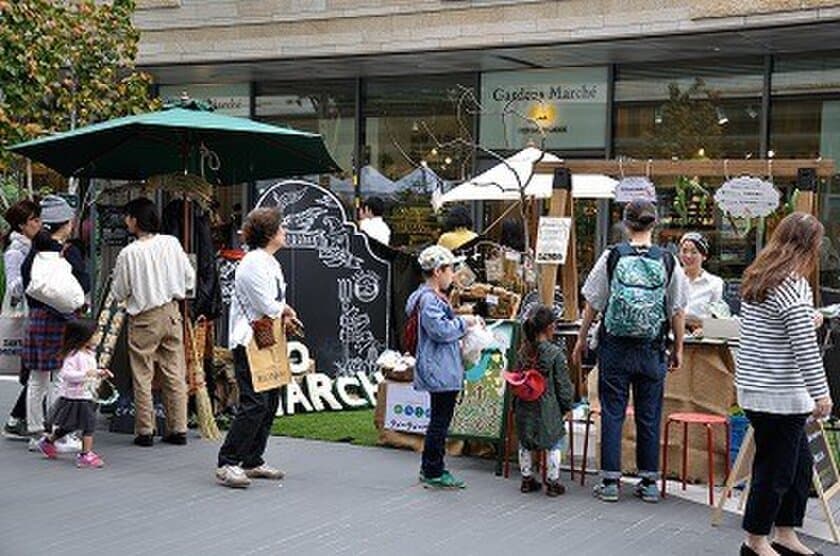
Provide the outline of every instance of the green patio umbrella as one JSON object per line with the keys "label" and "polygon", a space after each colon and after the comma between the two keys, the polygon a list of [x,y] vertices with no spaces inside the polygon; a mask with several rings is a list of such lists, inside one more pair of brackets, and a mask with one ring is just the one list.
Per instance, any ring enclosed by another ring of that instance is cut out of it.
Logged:
{"label": "green patio umbrella", "polygon": [[326,148],[320,135],[196,109],[196,102],[180,107],[168,107],[159,111],[114,119],[12,146],[9,150],[44,164],[65,176],[133,180],[186,170],[201,176],[202,166],[209,181],[214,177],[223,184],[234,184],[255,180],[331,172],[340,170]]}

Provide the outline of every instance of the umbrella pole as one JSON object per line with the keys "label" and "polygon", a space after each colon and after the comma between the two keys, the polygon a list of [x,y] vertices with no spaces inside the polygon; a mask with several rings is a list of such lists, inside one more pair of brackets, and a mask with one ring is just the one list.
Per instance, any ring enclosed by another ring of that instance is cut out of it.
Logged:
{"label": "umbrella pole", "polygon": [[516,201],[504,210],[500,216],[483,230],[481,235],[485,235],[498,225],[501,221],[517,207],[523,202],[520,201]]}

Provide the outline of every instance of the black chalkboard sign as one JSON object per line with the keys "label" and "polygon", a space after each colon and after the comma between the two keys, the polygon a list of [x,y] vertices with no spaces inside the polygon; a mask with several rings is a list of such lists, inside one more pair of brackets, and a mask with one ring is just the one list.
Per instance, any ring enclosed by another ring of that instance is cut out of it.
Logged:
{"label": "black chalkboard sign", "polygon": [[806,432],[808,439],[808,444],[814,460],[814,469],[816,474],[819,479],[821,488],[825,492],[829,491],[835,486],[840,484],[840,478],[832,456],[831,448],[821,424],[817,421],[811,421],[806,427]]}
{"label": "black chalkboard sign", "polygon": [[257,203],[257,207],[277,207],[283,215],[283,225],[287,232],[287,247],[277,253],[287,282],[286,300],[294,307],[304,324],[306,337],[302,340],[316,361],[316,371],[333,376],[352,375],[359,371],[370,373],[377,371],[376,360],[389,343],[390,293],[391,263],[371,253],[367,236],[357,230],[355,224],[348,222],[343,206],[337,197],[328,190],[307,181],[287,180],[269,187]]}

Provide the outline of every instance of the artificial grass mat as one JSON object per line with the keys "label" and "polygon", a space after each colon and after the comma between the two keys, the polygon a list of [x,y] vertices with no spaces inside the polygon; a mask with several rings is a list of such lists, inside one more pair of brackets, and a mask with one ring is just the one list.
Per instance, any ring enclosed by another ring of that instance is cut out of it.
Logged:
{"label": "artificial grass mat", "polygon": [[272,427],[272,434],[276,436],[283,436],[335,442],[348,442],[355,445],[368,446],[376,446],[378,433],[374,424],[374,409],[363,410],[305,413],[284,416],[276,418]]}

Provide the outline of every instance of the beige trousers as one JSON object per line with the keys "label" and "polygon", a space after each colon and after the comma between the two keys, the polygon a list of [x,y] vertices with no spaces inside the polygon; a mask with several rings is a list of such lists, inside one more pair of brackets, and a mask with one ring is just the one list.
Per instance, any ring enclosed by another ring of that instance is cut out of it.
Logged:
{"label": "beige trousers", "polygon": [[156,364],[161,372],[161,385],[167,421],[167,434],[187,432],[187,396],[186,369],[183,334],[183,320],[177,302],[173,301],[157,308],[129,317],[128,339],[130,364],[132,369],[135,410],[135,434],[153,434],[155,427],[155,418],[152,394],[152,384]]}

